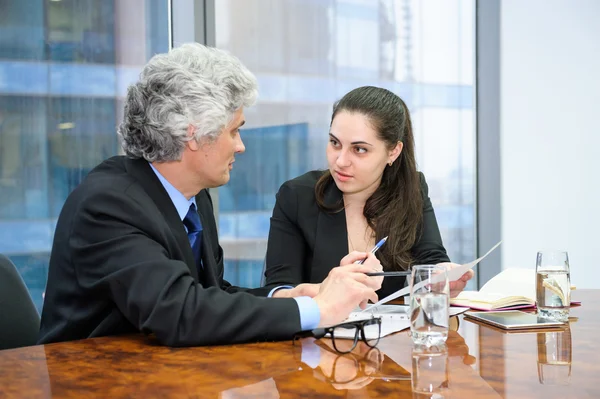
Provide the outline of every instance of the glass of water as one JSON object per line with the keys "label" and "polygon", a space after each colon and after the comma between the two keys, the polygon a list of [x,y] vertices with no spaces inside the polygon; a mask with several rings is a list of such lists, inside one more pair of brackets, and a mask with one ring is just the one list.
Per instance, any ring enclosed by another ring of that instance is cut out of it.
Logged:
{"label": "glass of water", "polygon": [[547,319],[564,322],[568,321],[570,305],[570,270],[567,252],[561,251],[541,251],[537,253],[536,274],[536,303],[538,316]]}
{"label": "glass of water", "polygon": [[420,345],[430,346],[442,344],[447,340],[449,320],[449,286],[446,267],[441,265],[417,265],[412,267],[412,271],[410,283],[410,322],[411,334],[413,342]]}

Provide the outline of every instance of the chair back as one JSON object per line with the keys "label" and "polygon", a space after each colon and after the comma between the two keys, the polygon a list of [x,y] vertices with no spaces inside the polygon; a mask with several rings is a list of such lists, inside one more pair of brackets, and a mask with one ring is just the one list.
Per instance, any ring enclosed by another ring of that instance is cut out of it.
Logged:
{"label": "chair back", "polygon": [[35,345],[37,341],[40,327],[40,317],[24,282],[17,270],[13,262],[7,257],[0,253],[0,350],[16,348],[26,346]]}

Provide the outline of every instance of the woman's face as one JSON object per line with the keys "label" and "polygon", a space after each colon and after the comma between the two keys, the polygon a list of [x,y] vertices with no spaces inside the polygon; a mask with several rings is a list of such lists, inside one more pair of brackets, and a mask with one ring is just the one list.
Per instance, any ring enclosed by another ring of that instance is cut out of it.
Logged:
{"label": "woman's face", "polygon": [[385,142],[378,138],[377,133],[370,124],[367,117],[359,113],[353,113],[340,110],[333,120],[330,129],[329,142],[326,150],[329,169],[338,188],[345,194],[354,194],[364,192],[369,195],[373,193],[379,185],[384,171],[390,161],[394,162],[400,154],[402,149],[402,143],[398,142],[392,150],[388,149]]}

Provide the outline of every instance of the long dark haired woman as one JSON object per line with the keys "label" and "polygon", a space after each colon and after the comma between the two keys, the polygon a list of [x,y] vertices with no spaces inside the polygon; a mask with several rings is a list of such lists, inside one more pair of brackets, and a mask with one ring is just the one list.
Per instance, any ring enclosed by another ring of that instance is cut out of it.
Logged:
{"label": "long dark haired woman", "polygon": [[[367,252],[382,238],[388,236],[387,243],[376,253],[385,271],[408,270],[413,264],[436,264],[450,261],[444,248],[423,174],[417,171],[412,125],[408,108],[401,98],[386,89],[367,86],[352,90],[334,105],[327,149],[328,170],[309,172],[283,184],[279,191],[270,226],[265,275],[267,287],[293,286],[303,283],[320,283],[347,253],[352,251]],[[405,285],[405,278],[387,278],[378,292],[380,299]],[[472,276],[471,271],[450,286],[453,294],[461,290]],[[291,295],[313,295],[319,287],[302,284],[302,291],[295,290]],[[287,295],[279,291],[277,296]]]}

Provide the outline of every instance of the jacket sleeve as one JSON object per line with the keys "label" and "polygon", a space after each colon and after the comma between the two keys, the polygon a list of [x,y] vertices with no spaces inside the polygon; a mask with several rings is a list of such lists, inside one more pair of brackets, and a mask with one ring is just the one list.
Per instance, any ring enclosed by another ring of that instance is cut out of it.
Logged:
{"label": "jacket sleeve", "polygon": [[428,187],[423,174],[419,172],[423,202],[423,218],[422,227],[420,232],[420,236],[412,249],[412,253],[415,264],[434,264],[450,261],[443,245],[434,210],[430,199],[428,195]]}
{"label": "jacket sleeve", "polygon": [[266,281],[265,286],[270,289],[284,285],[290,285],[294,286],[309,280],[304,271],[308,264],[307,257],[308,252],[306,242],[298,223],[298,203],[296,191],[287,183],[282,185],[276,196],[276,201],[271,219],[266,258],[266,268],[265,273]]}
{"label": "jacket sleeve", "polygon": [[117,307],[133,326],[146,333],[154,333],[161,343],[172,346],[216,345],[257,341],[289,339],[301,328],[298,306],[293,299],[270,299],[257,297],[248,293],[228,293],[217,287],[204,288],[195,282],[184,262],[171,259],[163,235],[169,233],[155,227],[154,219],[148,216],[148,207],[141,205],[145,194],[116,192],[109,190],[89,197],[81,202],[70,230],[69,245],[79,287],[90,295],[102,295],[113,301]]}

